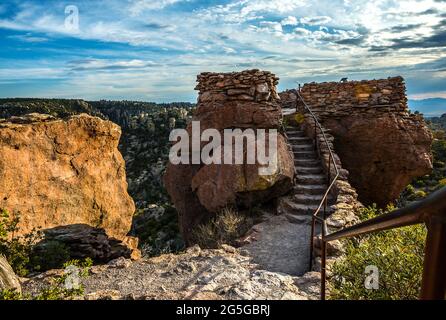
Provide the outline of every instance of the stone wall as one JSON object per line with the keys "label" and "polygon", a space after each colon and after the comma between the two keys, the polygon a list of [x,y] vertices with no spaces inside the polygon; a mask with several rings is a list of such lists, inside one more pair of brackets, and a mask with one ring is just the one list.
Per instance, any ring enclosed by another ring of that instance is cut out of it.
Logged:
{"label": "stone wall", "polygon": [[215,73],[205,72],[197,76],[198,84],[195,89],[199,91],[199,97],[198,102],[203,103],[211,101],[251,101],[262,102],[271,101],[275,102],[281,99],[277,93],[276,88],[279,79],[275,75],[268,71],[261,71],[256,69],[239,72],[225,73]]}
{"label": "stone wall", "polygon": [[[354,81],[342,83],[313,83],[305,84],[301,90],[302,97],[319,119],[323,125],[335,138],[335,147],[345,167],[350,173],[350,181],[357,191],[362,202],[366,204],[376,203],[382,207],[395,200],[406,186],[415,178],[429,173],[432,168],[432,161],[431,148],[432,136],[422,117],[408,113],[405,84],[403,78],[398,77],[379,80],[363,81]],[[299,107],[303,110],[302,102],[298,101]]]}
{"label": "stone wall", "polygon": [[354,113],[374,114],[381,113],[394,113],[402,115],[406,115],[408,110],[405,85],[402,77],[394,77],[392,78],[377,80],[352,81],[342,83],[338,82],[310,83],[303,86],[301,90],[301,95],[305,101],[320,118],[320,120],[337,118],[348,116]]}

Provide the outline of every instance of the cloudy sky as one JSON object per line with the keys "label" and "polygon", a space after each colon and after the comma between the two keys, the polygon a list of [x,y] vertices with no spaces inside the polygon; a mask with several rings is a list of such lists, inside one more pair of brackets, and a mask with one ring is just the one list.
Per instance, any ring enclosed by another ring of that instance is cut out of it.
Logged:
{"label": "cloudy sky", "polygon": [[150,101],[194,101],[196,97],[194,90],[196,74],[205,71],[229,71],[257,68],[273,71],[281,78],[280,89],[293,88],[299,82],[338,80],[343,77],[354,79],[383,78],[400,74],[405,77],[410,99],[446,97],[446,0],[207,0],[106,0],[52,1],[1,0],[0,5],[0,97],[54,97],[96,99],[132,99]]}

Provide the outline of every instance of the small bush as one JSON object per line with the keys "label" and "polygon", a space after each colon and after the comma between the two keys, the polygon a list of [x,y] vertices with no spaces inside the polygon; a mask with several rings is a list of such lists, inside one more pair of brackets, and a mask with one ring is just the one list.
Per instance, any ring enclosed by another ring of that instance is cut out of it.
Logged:
{"label": "small bush", "polygon": [[44,271],[52,269],[57,269],[62,267],[66,261],[70,260],[70,251],[68,247],[64,244],[60,242],[54,241],[48,241],[38,245],[32,250],[30,259],[31,267],[33,271]]}
{"label": "small bush", "polygon": [[206,223],[199,225],[193,233],[194,242],[204,248],[219,248],[222,244],[237,245],[237,240],[246,233],[253,224],[253,218],[243,215],[231,208],[225,208],[213,218]]}
{"label": "small bush", "polygon": [[37,243],[43,238],[42,233],[38,230],[34,230],[29,234],[21,236],[17,236],[18,226],[20,219],[19,215],[12,219],[6,210],[0,209],[0,254],[4,255],[16,274],[23,277],[34,271],[45,271],[50,269],[61,268],[70,257],[69,249],[62,243],[54,241],[50,241],[42,243]]}
{"label": "small bush", "polygon": [[408,198],[408,200],[412,201],[419,200],[426,197],[426,195],[427,195],[425,191],[419,190],[411,194]]}
{"label": "small bush", "polygon": [[[332,276],[329,282],[330,299],[345,299],[349,300],[368,299],[402,300],[418,298],[421,285],[421,279],[423,267],[424,249],[426,234],[426,228],[422,225],[417,225],[376,233],[345,241],[345,256],[340,260],[335,262],[332,267]],[[366,289],[364,284],[366,277],[365,270],[367,266],[376,266],[379,271],[379,290]],[[364,221],[384,213],[374,206],[363,210],[360,219]]]}
{"label": "small bush", "polygon": [[0,254],[4,255],[16,274],[20,276],[26,276],[30,271],[30,259],[32,252],[33,246],[41,237],[40,232],[35,230],[27,235],[23,236],[16,236],[16,232],[18,231],[18,224],[20,220],[19,216],[18,216],[11,220],[9,214],[5,209],[0,209]]}
{"label": "small bush", "polygon": [[[83,295],[84,293],[84,289],[82,285],[71,288],[66,286],[66,279],[70,276],[68,272],[63,275],[55,278],[50,286],[43,289],[36,295],[32,296],[28,294],[20,294],[13,290],[8,290],[0,291],[0,300],[71,300]],[[77,260],[72,260],[64,263],[64,268],[66,269],[71,266],[79,267],[79,277],[84,278],[88,276],[90,268],[93,262],[90,258],[87,258],[83,261]]]}

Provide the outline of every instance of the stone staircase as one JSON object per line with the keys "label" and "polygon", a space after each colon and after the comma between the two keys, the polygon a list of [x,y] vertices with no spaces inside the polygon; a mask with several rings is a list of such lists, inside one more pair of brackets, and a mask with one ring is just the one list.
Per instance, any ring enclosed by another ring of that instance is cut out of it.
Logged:
{"label": "stone staircase", "polygon": [[305,132],[296,127],[287,127],[286,132],[288,137],[288,141],[292,148],[295,158],[296,178],[296,182],[293,193],[282,201],[284,213],[289,221],[293,223],[311,223],[312,216],[319,205],[327,189],[327,178],[323,171],[322,164],[315,149],[313,140],[305,135]]}
{"label": "stone staircase", "polygon": [[327,178],[323,171],[321,162],[314,148],[314,143],[300,128],[290,127],[286,130],[289,143],[292,147],[295,159],[295,166],[297,174],[294,188],[288,195],[278,198],[278,215],[268,216],[264,221],[253,228],[252,241],[242,247],[252,257],[254,262],[269,271],[280,272],[300,277],[309,271],[311,226],[312,216],[319,205],[327,189]]}

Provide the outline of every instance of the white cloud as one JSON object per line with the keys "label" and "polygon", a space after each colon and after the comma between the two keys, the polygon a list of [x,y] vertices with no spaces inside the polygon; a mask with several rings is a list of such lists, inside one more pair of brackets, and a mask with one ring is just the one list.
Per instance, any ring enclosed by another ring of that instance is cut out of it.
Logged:
{"label": "white cloud", "polygon": [[313,25],[325,25],[331,22],[332,20],[332,18],[327,16],[316,16],[314,17],[304,17],[300,19],[300,21],[302,24]]}
{"label": "white cloud", "polygon": [[296,26],[298,23],[298,21],[296,17],[292,16],[288,16],[288,17],[282,20],[281,23],[281,24],[285,26],[289,25],[292,26]]}
{"label": "white cloud", "polygon": [[136,59],[132,60],[126,60],[116,61],[105,59],[87,59],[83,60],[72,61],[68,64],[71,70],[77,71],[92,70],[113,70],[134,69],[138,69],[150,67],[157,65],[152,61],[144,61]]}
{"label": "white cloud", "polygon": [[186,0],[132,0],[131,3],[129,10],[132,15],[139,15],[143,12],[147,10],[160,10],[165,8],[176,3],[184,1],[188,1]]}
{"label": "white cloud", "polygon": [[33,36],[32,33],[26,33],[28,34],[20,35],[13,35],[6,37],[9,39],[13,39],[25,42],[34,43],[40,43],[49,41],[49,39],[45,37],[43,37]]}
{"label": "white cloud", "polygon": [[[392,45],[392,40],[407,36],[418,39],[432,35],[437,31],[436,26],[442,18],[435,14],[421,15],[425,10],[433,9],[446,13],[446,3],[432,0],[357,0],[353,1],[341,0],[302,1],[298,0],[231,0],[222,5],[205,4],[200,0],[201,7],[194,10],[173,10],[172,5],[190,0],[131,1],[111,0],[107,2],[108,9],[105,13],[98,1],[81,1],[80,31],[76,34],[69,34],[64,28],[64,14],[49,6],[31,1],[23,1],[17,14],[0,20],[0,28],[23,31],[12,39],[24,41],[50,40],[47,51],[53,49],[50,44],[67,35],[78,39],[110,42],[134,46],[127,49],[111,53],[109,59],[100,59],[93,48],[84,48],[70,52],[70,63],[65,62],[61,68],[66,72],[71,72],[70,85],[75,86],[73,93],[93,95],[95,89],[112,96],[130,94],[139,96],[146,95],[159,95],[156,90],[170,86],[173,95],[177,92],[184,93],[192,88],[196,74],[203,71],[228,71],[256,67],[270,70],[280,75],[284,82],[319,75],[328,77],[341,74],[356,74],[362,77],[370,77],[378,72],[396,74],[408,66],[413,66],[446,55],[443,48],[436,51],[421,49],[416,54],[408,50],[395,50],[381,55],[369,51],[370,47]],[[392,31],[392,27],[419,24],[416,29],[398,32]],[[36,77],[35,73],[29,68],[23,68],[25,76]],[[37,61],[37,66],[42,66],[42,75],[55,76]],[[115,45],[101,45],[99,50],[112,49]],[[61,49],[60,60],[64,59],[65,52]],[[72,57],[79,54],[79,58]]]}
{"label": "white cloud", "polygon": [[265,21],[261,21],[260,24],[262,30],[266,30],[268,31],[282,33],[283,29],[281,24],[277,22]]}
{"label": "white cloud", "polygon": [[433,98],[442,98],[446,99],[446,91],[440,91],[436,92],[432,92],[419,94],[415,94],[409,95],[409,99],[416,100],[421,100]]}
{"label": "white cloud", "polygon": [[307,36],[311,34],[311,31],[308,30],[304,28],[295,28],[294,31],[295,34],[303,36]]}

